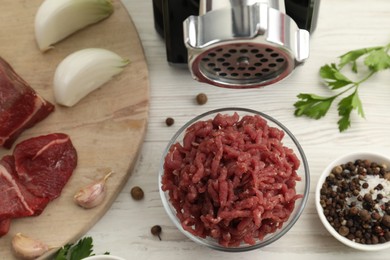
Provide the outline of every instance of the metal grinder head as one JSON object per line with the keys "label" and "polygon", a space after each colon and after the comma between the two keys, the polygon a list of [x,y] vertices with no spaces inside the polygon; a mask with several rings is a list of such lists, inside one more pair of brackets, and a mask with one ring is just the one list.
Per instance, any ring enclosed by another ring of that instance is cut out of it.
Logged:
{"label": "metal grinder head", "polygon": [[200,0],[199,16],[190,16],[184,22],[184,41],[188,51],[188,65],[194,79],[202,82],[221,87],[232,88],[250,88],[259,87],[275,83],[287,77],[294,69],[298,65],[304,62],[309,57],[309,32],[298,28],[294,20],[285,14],[284,1],[272,0],[267,1],[243,0]]}

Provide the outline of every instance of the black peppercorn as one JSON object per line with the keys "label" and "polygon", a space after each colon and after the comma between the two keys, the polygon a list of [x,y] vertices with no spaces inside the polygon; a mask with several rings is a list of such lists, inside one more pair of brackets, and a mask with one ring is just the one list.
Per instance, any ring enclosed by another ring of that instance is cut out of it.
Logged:
{"label": "black peppercorn", "polygon": [[174,124],[174,119],[170,117],[166,118],[165,122],[167,126],[170,126]]}
{"label": "black peppercorn", "polygon": [[383,189],[383,185],[382,184],[378,184],[374,189],[378,190],[382,190]]}
{"label": "black peppercorn", "polygon": [[382,230],[381,226],[377,225],[375,227],[374,225],[373,231],[377,234],[381,236],[383,236],[383,228]]}
{"label": "black peppercorn", "polygon": [[381,217],[381,216],[378,212],[374,212],[371,214],[371,218],[375,220],[379,220]]}
{"label": "black peppercorn", "polygon": [[351,209],[350,207],[349,213],[350,215],[354,216],[358,214],[359,210],[357,207],[352,207]]}
{"label": "black peppercorn", "polygon": [[390,231],[385,232],[385,235],[384,236],[387,241],[390,241]]}
{"label": "black peppercorn", "polygon": [[366,209],[364,209],[359,212],[360,219],[364,222],[368,221],[368,219],[369,221],[371,217],[369,213]]}
{"label": "black peppercorn", "polygon": [[348,219],[347,222],[346,226],[350,228],[353,227],[353,223],[354,224],[352,219]]}
{"label": "black peppercorn", "polygon": [[377,236],[373,235],[371,240],[372,244],[378,244],[379,240]]}
{"label": "black peppercorn", "polygon": [[381,236],[379,238],[379,243],[386,243],[387,242],[385,237]]}
{"label": "black peppercorn", "polygon": [[359,238],[363,238],[361,237],[363,236],[361,231],[359,230],[358,229],[355,233],[355,237]]}
{"label": "black peppercorn", "polygon": [[387,214],[383,216],[381,223],[385,226],[389,228],[390,228],[390,215],[387,215]]}

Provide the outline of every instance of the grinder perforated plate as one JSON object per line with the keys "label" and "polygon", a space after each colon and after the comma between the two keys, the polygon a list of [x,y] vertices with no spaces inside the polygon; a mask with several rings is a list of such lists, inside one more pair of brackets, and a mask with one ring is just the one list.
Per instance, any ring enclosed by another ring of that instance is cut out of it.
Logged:
{"label": "grinder perforated plate", "polygon": [[282,50],[269,45],[253,43],[235,43],[233,44],[219,45],[203,52],[196,57],[192,64],[193,73],[198,77],[201,77],[205,81],[214,85],[219,85],[224,87],[237,88],[251,88],[255,85],[258,86],[267,85],[280,80],[287,76],[294,69],[294,61],[289,54]]}

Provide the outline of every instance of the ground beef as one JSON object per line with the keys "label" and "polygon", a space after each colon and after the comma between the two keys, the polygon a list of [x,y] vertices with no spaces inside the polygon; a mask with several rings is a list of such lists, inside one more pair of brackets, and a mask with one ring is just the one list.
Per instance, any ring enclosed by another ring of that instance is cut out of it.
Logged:
{"label": "ground beef", "polygon": [[213,119],[196,122],[187,129],[182,143],[176,143],[171,146],[164,162],[164,173],[162,179],[162,190],[168,192],[170,200],[184,229],[193,234],[203,238],[210,237],[216,239],[220,245],[227,247],[235,247],[243,243],[254,245],[257,239],[261,240],[268,234],[273,233],[283,225],[288,219],[295,206],[295,201],[303,197],[295,191],[296,181],[301,181],[296,171],[299,167],[300,161],[291,149],[283,146],[282,140],[285,132],[277,128],[269,126],[266,120],[257,115],[251,116],[247,115],[240,118],[238,113],[231,115],[218,114]]}

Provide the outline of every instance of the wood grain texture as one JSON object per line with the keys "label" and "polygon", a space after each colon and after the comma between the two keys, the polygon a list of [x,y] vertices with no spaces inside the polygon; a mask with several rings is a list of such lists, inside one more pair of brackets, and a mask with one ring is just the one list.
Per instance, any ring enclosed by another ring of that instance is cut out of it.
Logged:
{"label": "wood grain texture", "polygon": [[[115,52],[124,57],[129,58],[131,62],[122,73],[116,76],[109,82],[82,100],[72,108],[57,106],[54,113],[33,128],[24,132],[17,142],[35,136],[56,132],[69,134],[78,153],[78,166],[59,198],[50,203],[40,216],[20,219],[12,221],[10,233],[0,239],[0,259],[13,259],[10,249],[10,241],[15,233],[20,232],[40,239],[53,246],[61,246],[69,242],[74,242],[87,232],[107,211],[131,175],[143,143],[148,119],[149,101],[149,82],[147,66],[143,50],[135,27],[128,13],[120,1],[114,1],[114,12],[108,19],[79,31],[56,45],[55,48],[43,54],[39,51],[35,42],[33,25],[35,14],[42,0],[4,0],[1,5],[0,14],[0,55],[10,63],[18,74],[46,99],[55,104],[52,88],[52,81],[56,67],[61,60],[74,51],[90,47],[104,48]],[[72,199],[77,190],[102,176],[110,170],[115,171],[107,183],[108,194],[103,204],[89,211],[76,206]],[[0,157],[13,151],[0,149]]]}
{"label": "wood grain texture", "polygon": [[[235,90],[221,89],[194,81],[187,70],[175,68],[167,65],[164,42],[154,30],[152,1],[123,0],[130,13],[142,41],[149,68],[151,84],[151,101],[148,128],[140,159],[132,176],[110,210],[87,234],[93,236],[97,253],[108,251],[125,259],[172,260],[197,260],[201,259],[216,260],[220,259],[231,260],[237,259],[248,260],[256,259],[279,260],[289,259],[294,260],[343,260],[347,259],[362,260],[389,260],[389,250],[378,252],[362,252],[348,248],[333,238],[322,225],[316,213],[314,202],[314,191],[319,176],[328,163],[340,155],[358,150],[368,150],[390,154],[390,140],[388,136],[390,132],[389,102],[390,96],[390,71],[380,73],[360,89],[366,115],[365,120],[354,114],[351,129],[342,134],[337,131],[337,111],[333,108],[326,117],[318,121],[295,117],[293,103],[297,100],[296,95],[304,92],[328,95],[329,91],[321,85],[318,70],[322,65],[336,61],[336,57],[350,50],[372,46],[383,45],[390,42],[390,0],[378,0],[370,2],[362,0],[322,0],[317,30],[311,37],[310,57],[307,62],[295,70],[292,75],[280,83],[260,89],[250,90]],[[300,142],[308,158],[311,174],[311,185],[308,203],[300,219],[286,235],[271,245],[248,253],[230,254],[214,251],[196,244],[180,233],[164,211],[158,191],[157,175],[163,150],[171,137],[182,125],[195,116],[209,110],[233,105],[256,109],[275,117],[292,131]],[[145,197],[143,201],[133,201],[129,194],[130,188],[137,185],[145,190]],[[201,92],[207,93],[209,100],[207,104],[200,106],[195,103],[195,96]],[[161,235],[162,241],[150,234],[150,228],[157,223],[164,229]],[[170,127],[165,127],[165,119],[168,115],[175,119],[175,124]]]}

